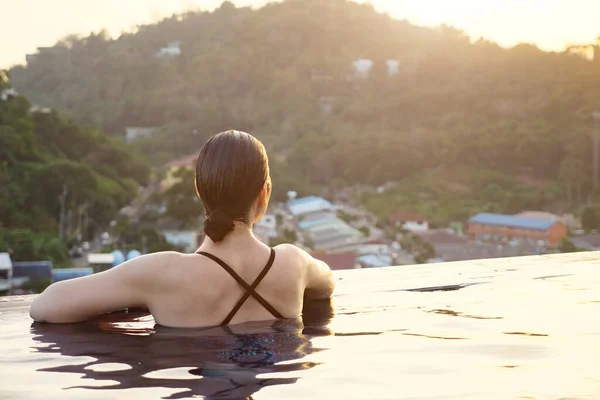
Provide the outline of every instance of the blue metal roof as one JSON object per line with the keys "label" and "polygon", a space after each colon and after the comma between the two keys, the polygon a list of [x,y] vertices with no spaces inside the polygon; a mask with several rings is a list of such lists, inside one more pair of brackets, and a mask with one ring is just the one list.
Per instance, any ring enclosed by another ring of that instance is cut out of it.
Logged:
{"label": "blue metal roof", "polygon": [[31,279],[37,280],[44,279],[52,279],[53,264],[49,261],[28,261],[24,262],[13,262],[13,278],[24,277]]}
{"label": "blue metal roof", "polygon": [[92,275],[94,272],[92,268],[67,268],[63,269],[53,269],[53,281],[55,282],[67,280]]}
{"label": "blue metal roof", "polygon": [[515,216],[498,214],[480,213],[471,218],[468,222],[472,223],[501,226],[533,230],[540,230],[544,231],[556,224],[556,221],[543,219],[526,218]]}
{"label": "blue metal roof", "polygon": [[333,204],[321,197],[311,196],[306,197],[302,198],[287,203],[288,208],[292,214],[296,216],[308,213],[324,210],[333,210]]}

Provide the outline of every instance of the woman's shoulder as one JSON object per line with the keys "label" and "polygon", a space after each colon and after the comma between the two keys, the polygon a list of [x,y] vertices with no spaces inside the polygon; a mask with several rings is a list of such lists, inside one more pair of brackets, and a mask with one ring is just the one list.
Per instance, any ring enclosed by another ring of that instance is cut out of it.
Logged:
{"label": "woman's shoulder", "polygon": [[303,250],[296,246],[292,244],[284,243],[285,244],[280,244],[272,248],[274,249],[277,254],[296,255],[300,255]]}
{"label": "woman's shoulder", "polygon": [[292,244],[281,244],[274,247],[275,252],[278,258],[280,257],[286,259],[286,261],[297,261],[300,266],[307,263],[311,256],[304,250]]}
{"label": "woman's shoulder", "polygon": [[187,264],[195,254],[188,254],[171,251],[165,251],[146,254],[135,258],[121,265],[131,270],[135,269],[147,276],[150,277],[154,274],[159,274],[164,275],[168,270],[172,271],[176,270],[180,266]]}

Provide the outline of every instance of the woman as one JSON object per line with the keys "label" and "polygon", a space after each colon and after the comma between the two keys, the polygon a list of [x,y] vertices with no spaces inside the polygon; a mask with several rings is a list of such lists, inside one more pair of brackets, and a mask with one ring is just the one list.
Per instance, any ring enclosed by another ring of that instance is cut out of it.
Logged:
{"label": "woman", "polygon": [[201,150],[196,165],[196,190],[206,209],[205,233],[206,237],[196,254],[183,254],[175,252],[162,252],[138,257],[108,271],[81,278],[54,283],[35,299],[30,308],[30,316],[37,322],[66,323],[83,321],[98,315],[126,308],[147,307],[159,325],[174,327],[200,327],[234,324],[260,320],[294,318],[301,315],[304,296],[315,299],[330,298],[334,288],[334,281],[329,267],[293,245],[280,245],[271,250],[252,235],[252,225],[265,215],[271,192],[271,183],[266,152],[262,144],[250,134],[228,130],[208,140]]}

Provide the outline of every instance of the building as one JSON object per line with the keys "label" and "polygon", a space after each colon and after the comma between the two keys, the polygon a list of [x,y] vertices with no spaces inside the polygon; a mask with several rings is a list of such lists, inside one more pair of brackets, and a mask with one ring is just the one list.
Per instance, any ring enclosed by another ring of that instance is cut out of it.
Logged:
{"label": "building", "polygon": [[433,246],[436,256],[448,261],[462,260],[469,257],[469,244],[466,239],[458,235],[452,229],[431,229],[433,230],[422,231],[417,233],[421,238]]}
{"label": "building", "polygon": [[37,113],[48,114],[52,112],[52,108],[33,105],[33,106],[30,107],[29,112],[32,113]]}
{"label": "building", "polygon": [[[367,79],[369,77],[372,70],[374,66],[374,62],[369,59],[360,59],[356,60],[352,63],[353,71],[353,78]],[[388,76],[393,76],[399,74],[399,61],[395,59],[388,59],[385,63]]]}
{"label": "building", "polygon": [[360,59],[353,62],[352,64],[354,72],[354,76],[359,78],[364,79],[368,78],[372,69],[374,64],[372,60],[368,59]]}
{"label": "building", "polygon": [[331,214],[335,217],[335,208],[333,204],[321,197],[310,196],[287,202],[287,207],[291,214],[297,219],[308,219],[312,218],[319,219],[325,215]]}
{"label": "building", "polygon": [[298,225],[304,235],[306,244],[308,238],[314,244],[313,249],[321,251],[326,251],[349,247],[364,242],[366,239],[361,232],[335,217],[325,217],[318,219],[313,219],[306,221],[301,221]]}
{"label": "building", "polygon": [[387,267],[392,266],[393,260],[390,255],[378,254],[367,254],[359,257],[358,262],[362,268],[376,268]]}
{"label": "building", "polygon": [[154,132],[156,128],[148,127],[125,127],[125,142],[129,143],[136,139],[141,138],[146,138],[151,137]]}
{"label": "building", "polygon": [[327,115],[331,114],[333,110],[336,97],[332,96],[321,96],[319,99],[319,107],[321,111],[322,114]]}
{"label": "building", "polygon": [[388,72],[388,76],[393,76],[399,73],[399,60],[389,59],[387,60],[386,61],[387,70]]}
{"label": "building", "polygon": [[393,214],[389,219],[390,223],[397,227],[400,227],[408,231],[413,232],[421,232],[429,230],[429,224],[428,220],[424,217],[416,213],[410,212],[405,212],[401,211]]}
{"label": "building", "polygon": [[166,219],[158,222],[158,229],[167,242],[182,249],[185,253],[192,253],[197,250],[201,242],[202,233],[197,229],[193,227],[187,228],[181,228],[179,222],[172,219]]}
{"label": "building", "polygon": [[567,214],[559,215],[548,212],[540,211],[524,211],[516,215],[516,216],[525,218],[529,218],[551,220],[563,223],[569,229],[576,230],[581,228],[581,223],[575,216],[571,214]]}
{"label": "building", "polygon": [[158,58],[166,59],[178,57],[182,54],[181,46],[181,42],[176,41],[168,43],[165,47],[163,47],[154,55]]}
{"label": "building", "polygon": [[10,88],[2,91],[0,91],[0,100],[2,101],[6,101],[13,97],[16,97],[18,94],[14,89]]}
{"label": "building", "polygon": [[270,239],[278,236],[277,231],[277,225],[276,216],[271,214],[267,214],[259,221],[253,225],[253,230],[254,234],[260,238],[263,242],[268,244]]}
{"label": "building", "polygon": [[176,177],[176,173],[181,169],[179,168],[194,169],[198,154],[193,154],[180,159],[169,162],[164,167],[166,170],[166,175],[160,185],[162,190],[167,189],[180,180]]}
{"label": "building", "polygon": [[578,248],[590,251],[600,251],[600,233],[591,233],[589,234],[580,235],[575,237],[571,237],[569,240]]}
{"label": "building", "polygon": [[32,283],[51,282],[53,277],[53,264],[49,261],[32,261],[28,262],[13,262],[13,288],[19,288],[27,283]]}
{"label": "building", "polygon": [[10,291],[12,287],[12,283],[13,267],[11,259],[10,254],[6,252],[0,252],[0,293],[4,293]]}
{"label": "building", "polygon": [[383,255],[388,255],[392,253],[392,251],[389,245],[385,243],[377,243],[369,242],[371,243],[360,244],[355,247],[355,251],[360,255],[376,254]]}
{"label": "building", "polygon": [[313,249],[321,251],[328,251],[338,249],[344,249],[351,246],[362,243],[368,240],[362,233],[338,218],[336,208],[333,204],[321,197],[310,196],[287,202],[287,207],[290,213],[295,218],[298,227],[303,233],[305,244],[311,243]]}
{"label": "building", "polygon": [[548,244],[558,244],[561,240],[567,236],[567,227],[561,222],[551,220],[521,217],[508,215],[481,213],[473,217],[468,222],[468,233],[471,238],[487,241],[496,241],[507,242],[516,239],[525,239],[533,241],[542,241]]}
{"label": "building", "polygon": [[95,272],[99,272],[104,271],[110,269],[113,265],[115,261],[115,255],[112,253],[89,253],[87,256],[88,266],[92,268]]}
{"label": "building", "polygon": [[311,254],[313,258],[320,260],[324,262],[333,270],[342,270],[355,269],[359,267],[356,262],[356,256],[351,252],[345,252],[343,253],[330,254],[320,253],[315,253]]}

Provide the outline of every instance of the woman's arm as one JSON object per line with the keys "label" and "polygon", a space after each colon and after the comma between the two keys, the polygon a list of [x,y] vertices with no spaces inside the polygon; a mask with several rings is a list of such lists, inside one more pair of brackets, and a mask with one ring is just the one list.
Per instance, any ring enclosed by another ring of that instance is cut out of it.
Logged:
{"label": "woman's arm", "polygon": [[309,299],[327,299],[332,296],[335,286],[335,280],[330,268],[325,262],[315,259],[305,251],[291,244],[283,244],[276,247],[282,248],[286,251],[293,251],[295,255],[300,257],[304,272],[305,288],[304,296]]}
{"label": "woman's arm", "polygon": [[325,262],[316,259],[306,253],[307,258],[306,259],[307,268],[305,297],[311,299],[327,299],[331,297],[335,288],[335,279],[329,266]]}
{"label": "woman's arm", "polygon": [[29,315],[37,322],[62,323],[70,323],[84,321],[92,317],[109,312],[131,307],[145,307],[161,279],[159,271],[164,269],[160,266],[167,266],[172,263],[174,257],[179,257],[178,253],[164,252],[137,257],[107,271],[80,278],[55,283],[50,286],[32,302]]}

